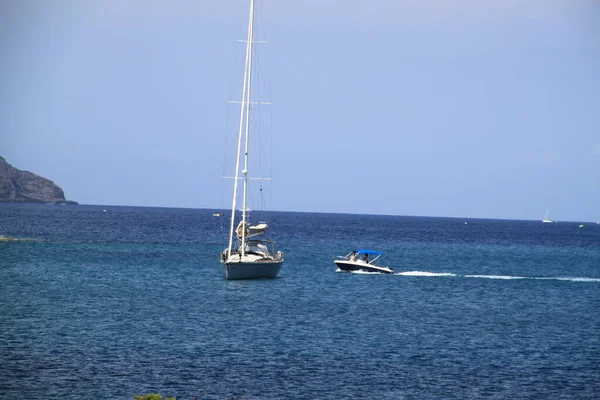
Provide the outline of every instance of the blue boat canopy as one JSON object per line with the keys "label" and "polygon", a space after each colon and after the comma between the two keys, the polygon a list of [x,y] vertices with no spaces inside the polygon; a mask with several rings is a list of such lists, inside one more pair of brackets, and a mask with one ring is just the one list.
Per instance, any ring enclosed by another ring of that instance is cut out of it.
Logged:
{"label": "blue boat canopy", "polygon": [[355,250],[354,252],[358,254],[371,255],[381,255],[382,253],[382,252],[370,250],[366,250],[362,249],[364,250]]}

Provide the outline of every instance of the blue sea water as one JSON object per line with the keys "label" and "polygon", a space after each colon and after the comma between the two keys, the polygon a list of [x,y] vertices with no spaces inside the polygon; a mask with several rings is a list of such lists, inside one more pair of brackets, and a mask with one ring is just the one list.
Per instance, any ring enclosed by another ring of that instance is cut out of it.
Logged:
{"label": "blue sea water", "polygon": [[[0,204],[0,235],[29,239],[0,243],[0,399],[131,399],[133,394],[156,392],[182,400],[195,399],[597,399],[600,395],[600,225],[559,222],[520,221],[274,212],[263,214],[287,259],[278,280],[226,281],[218,257],[227,240],[228,219],[211,216],[215,210],[90,206],[64,206]],[[395,269],[396,275],[338,273],[332,259],[358,247],[384,251],[385,263]]]}

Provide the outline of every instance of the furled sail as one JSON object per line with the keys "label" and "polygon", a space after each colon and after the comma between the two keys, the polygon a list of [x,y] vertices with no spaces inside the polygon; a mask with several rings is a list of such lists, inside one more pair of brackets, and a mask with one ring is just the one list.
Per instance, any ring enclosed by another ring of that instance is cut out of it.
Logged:
{"label": "furled sail", "polygon": [[[268,227],[267,223],[262,222],[256,225],[250,226],[247,221],[245,224],[245,238],[249,238],[260,235],[266,231]],[[242,238],[244,222],[241,220],[236,229],[237,236],[240,240]]]}
{"label": "furled sail", "polygon": [[248,232],[248,222],[244,223],[244,221],[240,221],[236,228],[236,231],[238,239],[241,239],[243,235],[244,226],[245,224],[246,230],[245,228],[246,232],[245,233],[247,238]]}
{"label": "furled sail", "polygon": [[263,233],[267,230],[268,226],[266,223],[262,222],[258,224],[253,226],[249,226],[249,232],[248,237],[251,237],[259,235]]}

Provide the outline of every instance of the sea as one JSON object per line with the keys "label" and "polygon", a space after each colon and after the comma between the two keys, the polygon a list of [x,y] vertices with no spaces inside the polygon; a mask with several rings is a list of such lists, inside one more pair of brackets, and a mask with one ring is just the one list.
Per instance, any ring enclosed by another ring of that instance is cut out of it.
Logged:
{"label": "sea", "polygon": [[[228,241],[229,218],[224,210],[106,206],[4,204],[0,206],[0,236],[20,239],[0,242],[0,399],[133,399],[134,395],[157,393],[180,400],[204,399],[600,399],[600,225],[593,223],[478,219],[287,212],[251,213],[252,218],[268,221],[272,237],[285,254],[285,263],[277,279],[227,281],[218,257]],[[340,272],[333,260],[358,248],[383,251],[382,263],[395,269],[394,275]]]}

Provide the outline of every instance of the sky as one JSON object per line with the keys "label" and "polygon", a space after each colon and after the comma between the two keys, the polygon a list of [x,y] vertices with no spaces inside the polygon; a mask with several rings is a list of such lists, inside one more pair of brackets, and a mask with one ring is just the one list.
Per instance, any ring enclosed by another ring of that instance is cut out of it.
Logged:
{"label": "sky", "polygon": [[[261,100],[273,102],[257,113],[266,132],[261,142],[268,160],[267,174],[274,180],[264,182],[268,210],[541,220],[547,208],[553,220],[600,221],[600,2],[580,0],[369,0],[307,0],[300,2],[261,0],[257,1],[257,34],[260,72]],[[239,105],[227,103],[242,96],[237,92],[242,75],[244,45],[237,41],[246,37],[248,0],[103,0],[6,0],[0,3],[0,153],[13,166],[51,179],[65,190],[66,198],[87,204],[230,209],[232,181],[221,178],[234,173],[233,156]]]}

